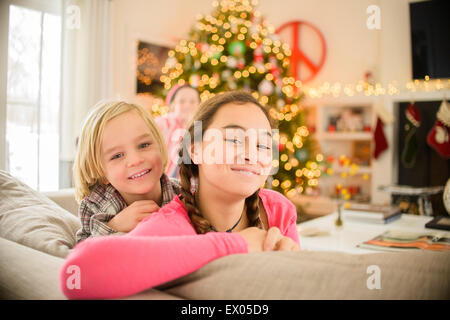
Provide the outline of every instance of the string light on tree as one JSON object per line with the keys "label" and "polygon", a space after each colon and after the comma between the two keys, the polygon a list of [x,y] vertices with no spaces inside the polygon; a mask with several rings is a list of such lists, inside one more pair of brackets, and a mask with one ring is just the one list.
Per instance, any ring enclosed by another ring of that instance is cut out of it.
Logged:
{"label": "string light on tree", "polygon": [[220,92],[239,89],[248,90],[263,105],[268,106],[270,115],[278,121],[280,133],[279,149],[280,159],[273,160],[273,165],[278,168],[278,173],[269,181],[270,187],[287,195],[310,192],[317,188],[319,178],[316,174],[298,176],[298,172],[306,167],[307,161],[314,163],[317,146],[306,126],[306,111],[301,107],[300,103],[304,96],[302,92],[296,88],[296,80],[288,75],[291,51],[288,45],[280,40],[273,26],[268,23],[255,8],[257,0],[222,0],[213,2],[213,10],[211,14],[199,14],[189,34],[189,39],[183,39],[169,53],[170,63],[163,66],[161,79],[167,92],[173,85],[182,82],[198,88],[202,101]]}

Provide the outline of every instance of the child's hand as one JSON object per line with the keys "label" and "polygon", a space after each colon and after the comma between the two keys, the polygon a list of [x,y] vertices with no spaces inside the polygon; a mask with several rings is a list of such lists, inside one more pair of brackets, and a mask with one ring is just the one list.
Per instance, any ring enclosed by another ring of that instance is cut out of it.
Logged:
{"label": "child's hand", "polygon": [[250,227],[245,229],[238,232],[246,241],[248,245],[248,253],[256,252],[260,252],[263,251],[263,245],[267,235],[267,231],[260,229],[256,227]]}
{"label": "child's hand", "polygon": [[160,209],[156,202],[152,200],[142,200],[134,202],[129,206],[124,209],[120,212],[112,219],[107,223],[108,226],[115,230],[119,232],[128,232],[135,228],[137,224],[145,218],[150,214],[159,210]]}
{"label": "child's hand", "polygon": [[267,231],[267,235],[264,241],[263,247],[263,251],[300,251],[299,245],[294,241],[290,238],[282,235],[278,227],[272,227]]}

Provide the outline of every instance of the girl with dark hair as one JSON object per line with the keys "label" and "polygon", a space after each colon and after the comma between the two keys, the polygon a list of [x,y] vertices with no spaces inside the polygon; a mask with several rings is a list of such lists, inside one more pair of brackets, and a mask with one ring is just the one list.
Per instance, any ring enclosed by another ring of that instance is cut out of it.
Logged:
{"label": "girl with dark hair", "polygon": [[169,108],[169,113],[155,118],[155,121],[162,133],[166,142],[168,153],[168,163],[166,173],[170,178],[178,178],[179,174],[177,165],[179,145],[187,124],[199,105],[200,101],[199,92],[194,88],[188,85],[175,85],[169,92],[166,98],[166,104]]}
{"label": "girl with dark hair", "polygon": [[[83,241],[74,248],[67,258],[60,272],[60,286],[65,295],[70,298],[112,298],[128,296],[183,276],[196,270],[215,259],[232,254],[277,250],[290,251],[299,251],[299,240],[296,225],[296,208],[284,195],[262,188],[271,168],[272,160],[272,130],[271,119],[266,110],[247,92],[230,92],[215,96],[202,104],[188,127],[180,148],[180,159],[181,195],[176,197],[168,204],[144,219],[128,234],[121,236],[90,238]],[[73,275],[73,266],[77,266],[78,278]],[[78,285],[71,283],[73,279],[78,279]]]}

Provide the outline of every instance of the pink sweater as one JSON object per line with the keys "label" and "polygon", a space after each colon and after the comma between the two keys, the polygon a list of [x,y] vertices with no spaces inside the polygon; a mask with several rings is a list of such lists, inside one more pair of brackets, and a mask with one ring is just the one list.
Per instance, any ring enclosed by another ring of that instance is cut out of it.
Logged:
{"label": "pink sweater", "polygon": [[[247,243],[239,233],[211,232],[202,235],[197,234],[191,223],[186,210],[179,197],[175,197],[172,201],[157,212],[144,219],[128,234],[120,236],[104,236],[93,238],[89,238],[76,245],[66,259],[60,271],[60,286],[63,293],[70,299],[114,298],[132,295],[188,274],[216,259],[228,255],[248,252]],[[299,240],[296,225],[296,207],[286,198],[277,192],[266,189],[262,189],[259,194],[267,213],[269,227],[275,226],[279,228],[282,234],[291,238],[299,244]]]}
{"label": "pink sweater", "polygon": [[171,112],[165,115],[157,117],[154,119],[159,128],[163,135],[166,143],[168,154],[168,163],[166,173],[169,177],[174,177],[172,174],[177,164],[178,154],[178,149],[183,136],[185,132],[184,124],[179,120],[173,112]]}

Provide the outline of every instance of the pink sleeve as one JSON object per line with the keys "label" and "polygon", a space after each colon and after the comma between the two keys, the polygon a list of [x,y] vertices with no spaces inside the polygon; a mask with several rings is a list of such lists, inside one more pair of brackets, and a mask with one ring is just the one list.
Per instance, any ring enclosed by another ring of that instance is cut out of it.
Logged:
{"label": "pink sleeve", "polygon": [[274,226],[279,228],[283,235],[289,237],[293,240],[300,245],[297,226],[296,222],[297,220],[297,211],[295,205],[287,198],[281,194],[275,191],[266,189],[262,189],[260,192],[260,197],[262,198],[268,217],[270,227]]}
{"label": "pink sleeve", "polygon": [[287,213],[286,216],[287,220],[286,222],[287,224],[286,231],[285,235],[289,237],[295,241],[300,247],[300,244],[297,226],[296,222],[297,218],[297,213],[295,205],[294,206],[291,202],[287,209]]}
{"label": "pink sleeve", "polygon": [[168,135],[168,121],[166,117],[162,116],[159,116],[154,118],[155,123],[156,123],[164,137],[167,143]]}
{"label": "pink sleeve", "polygon": [[69,255],[65,261],[60,271],[60,286],[62,291],[68,298],[75,299],[109,298],[129,296],[188,274],[198,269],[213,260],[227,255],[248,252],[246,241],[237,233],[209,233],[202,235],[167,236],[148,236],[140,235],[108,236],[87,239],[78,244]]}

